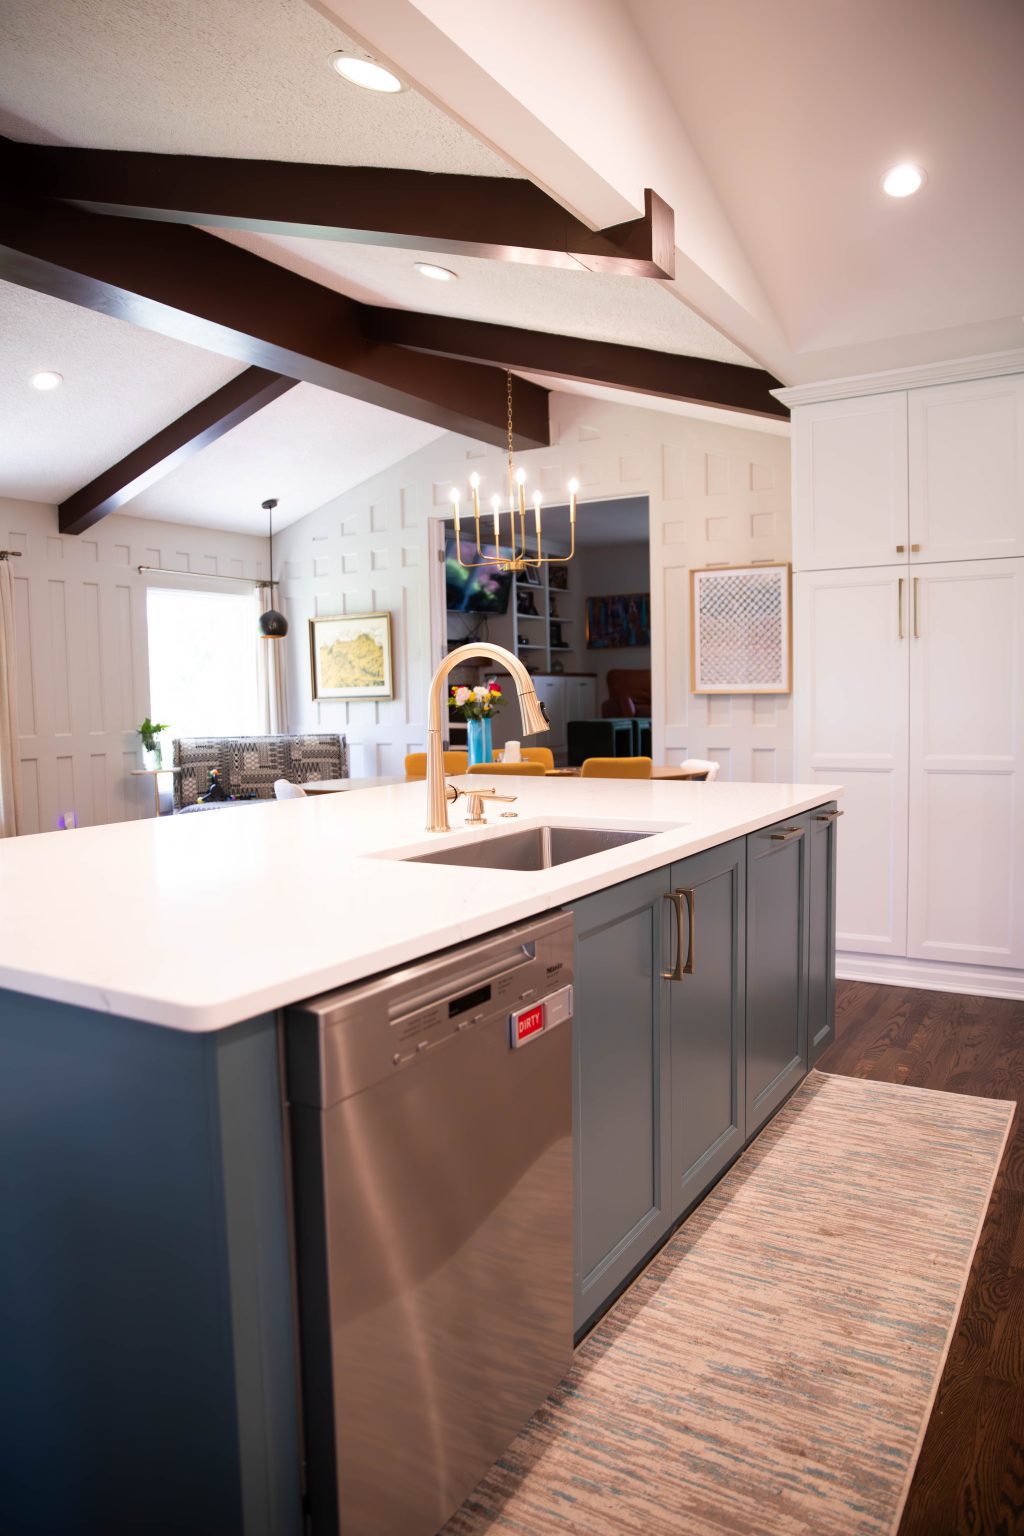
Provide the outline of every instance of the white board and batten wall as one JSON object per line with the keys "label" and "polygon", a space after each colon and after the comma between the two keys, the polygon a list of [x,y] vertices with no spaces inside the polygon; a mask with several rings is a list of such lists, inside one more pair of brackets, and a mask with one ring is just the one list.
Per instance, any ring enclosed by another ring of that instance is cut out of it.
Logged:
{"label": "white board and batten wall", "polygon": [[17,696],[23,833],[53,831],[64,812],[73,811],[80,827],[153,815],[152,780],[130,776],[141,764],[137,725],[150,711],[146,608],[147,579],[138,573],[139,564],[167,567],[190,575],[198,586],[207,575],[265,578],[268,568],[267,541],[250,535],[112,514],[80,536],[60,535],[55,505],[0,498],[0,547],[19,552],[10,564],[15,596]]}
{"label": "white board and batten wall", "polygon": [[840,844],[837,932],[839,975],[964,991],[1024,997],[1024,353],[876,380],[852,380],[827,399],[828,385],[783,391],[793,415],[794,495],[796,777],[843,783],[846,789]]}
{"label": "white board and batten wall", "polygon": [[[672,763],[694,756],[719,760],[722,779],[786,782],[792,778],[792,717],[790,696],[701,697],[689,693],[689,571],[692,566],[790,558],[789,442],[787,433],[713,422],[555,392],[551,404],[553,446],[516,455],[549,504],[562,504],[569,478],[579,478],[581,501],[646,495],[650,514],[652,621],[651,653],[655,760]],[[463,437],[449,434],[286,529],[274,543],[281,562],[281,605],[293,627],[288,653],[288,705],[291,730],[336,729],[347,733],[352,774],[400,773],[405,752],[424,749],[427,686],[444,632],[443,621],[432,628],[430,607],[431,523],[448,515],[453,485],[465,494],[469,474],[480,472],[485,497],[504,483],[504,455]],[[310,615],[375,611],[391,610],[395,635],[396,699],[381,703],[315,703],[309,687],[306,629]],[[444,605],[440,583],[433,606]]]}

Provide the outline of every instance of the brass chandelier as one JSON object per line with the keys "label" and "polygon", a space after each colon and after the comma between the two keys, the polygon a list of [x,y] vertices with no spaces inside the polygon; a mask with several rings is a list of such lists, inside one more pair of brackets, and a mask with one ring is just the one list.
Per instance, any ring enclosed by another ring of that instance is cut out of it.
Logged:
{"label": "brass chandelier", "polygon": [[[568,481],[570,534],[570,552],[566,555],[544,555],[542,541],[542,498],[539,490],[533,491],[534,551],[530,553],[527,534],[526,473],[514,465],[512,401],[512,374],[509,369],[507,376],[508,437],[507,442],[507,491],[509,534],[507,549],[502,545],[502,521],[501,496],[497,493],[491,494],[490,503],[496,557],[465,559],[461,552],[460,493],[456,487],[451,492],[454,520],[457,560],[465,569],[497,565],[501,571],[521,572],[527,569],[572,561],[575,551],[576,501],[578,482],[575,478]],[[476,554],[482,556],[481,541],[480,475],[473,472],[469,481],[475,532]]]}

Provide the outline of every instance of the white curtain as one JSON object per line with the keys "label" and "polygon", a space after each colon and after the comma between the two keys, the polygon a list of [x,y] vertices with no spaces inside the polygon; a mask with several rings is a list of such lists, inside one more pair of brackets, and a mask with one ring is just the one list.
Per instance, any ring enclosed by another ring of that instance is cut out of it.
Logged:
{"label": "white curtain", "polygon": [[20,806],[18,775],[19,771],[15,657],[14,592],[9,560],[0,557],[0,837],[14,836],[19,832]]}
{"label": "white curtain", "polygon": [[[286,733],[287,727],[284,676],[284,659],[283,650],[286,640],[263,638],[257,632],[258,680],[260,719],[260,729],[265,734]],[[262,614],[270,604],[272,588],[256,588],[256,616]]]}

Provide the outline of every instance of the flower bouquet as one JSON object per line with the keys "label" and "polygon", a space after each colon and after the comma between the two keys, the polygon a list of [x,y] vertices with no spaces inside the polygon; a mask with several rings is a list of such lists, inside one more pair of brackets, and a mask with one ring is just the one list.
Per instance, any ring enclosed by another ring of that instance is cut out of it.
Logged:
{"label": "flower bouquet", "polygon": [[492,760],[491,719],[504,702],[500,685],[492,679],[488,684],[471,687],[453,685],[450,690],[449,704],[452,710],[461,715],[467,724],[468,765],[480,763],[489,764]]}

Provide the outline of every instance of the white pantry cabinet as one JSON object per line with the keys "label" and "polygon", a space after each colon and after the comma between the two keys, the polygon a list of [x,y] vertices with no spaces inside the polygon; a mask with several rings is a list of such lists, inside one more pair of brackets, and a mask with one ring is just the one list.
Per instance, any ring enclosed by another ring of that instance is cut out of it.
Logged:
{"label": "white pantry cabinet", "polygon": [[1011,375],[912,390],[908,393],[909,471],[909,537],[912,563],[1024,556],[1024,375]]}
{"label": "white pantry cabinet", "polygon": [[798,681],[794,702],[798,748],[797,780],[842,784],[845,790],[838,830],[837,948],[845,951],[897,955],[906,954],[908,821],[909,580],[904,566],[890,566],[852,570],[798,573],[794,580],[795,668]]}
{"label": "white pantry cabinet", "polygon": [[800,571],[882,565],[903,559],[912,564],[1024,555],[1024,374],[1010,375],[797,406],[793,411],[794,504],[793,509],[794,570]]}
{"label": "white pantry cabinet", "polygon": [[911,599],[909,755],[909,902],[908,955],[918,959],[1001,967],[1024,967],[1024,558],[929,565],[913,573]]}
{"label": "white pantry cabinet", "polygon": [[797,778],[845,784],[837,897],[837,946],[842,955],[879,957],[873,966],[851,960],[851,973],[942,986],[974,990],[1024,996],[1024,688],[1024,374],[1016,373],[794,407],[794,697]]}
{"label": "white pantry cabinet", "polygon": [[806,570],[890,564],[907,552],[907,400],[905,391],[798,406],[793,411],[793,530],[794,570]]}

